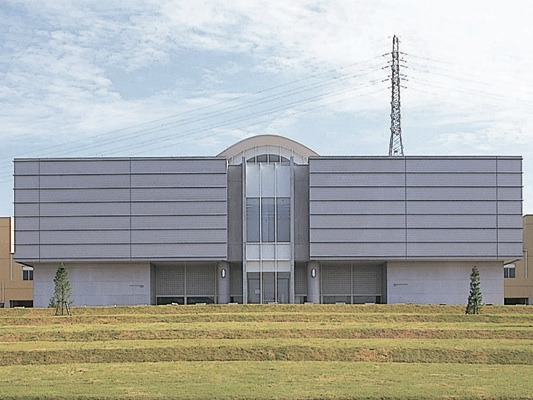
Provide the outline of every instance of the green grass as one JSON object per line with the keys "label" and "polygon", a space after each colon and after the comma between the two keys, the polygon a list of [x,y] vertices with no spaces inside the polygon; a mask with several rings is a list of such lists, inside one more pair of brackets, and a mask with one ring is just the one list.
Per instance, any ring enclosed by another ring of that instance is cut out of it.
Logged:
{"label": "green grass", "polygon": [[66,364],[59,366],[17,366],[0,368],[0,386],[3,399],[45,398],[62,399],[167,399],[171,398],[188,399],[424,399],[525,399],[533,396],[531,381],[533,366],[515,366],[436,364],[424,365],[420,364],[332,362],[307,362],[265,361],[261,362],[179,362],[95,364]]}
{"label": "green grass", "polygon": [[524,399],[533,397],[533,307],[484,307],[482,315],[464,315],[464,307],[448,306],[389,305],[350,306],[346,305],[288,305],[242,306],[190,306],[73,308],[73,317],[55,317],[49,309],[0,309],[0,399],[166,399],[170,398],[189,399],[346,399]]}

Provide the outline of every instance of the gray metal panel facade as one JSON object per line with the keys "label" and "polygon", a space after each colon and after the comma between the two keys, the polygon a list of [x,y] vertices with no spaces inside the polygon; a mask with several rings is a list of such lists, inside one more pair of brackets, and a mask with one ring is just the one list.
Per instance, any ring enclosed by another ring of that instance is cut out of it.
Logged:
{"label": "gray metal panel facade", "polygon": [[520,157],[315,157],[309,159],[310,187],[310,258],[318,260],[349,259],[506,259],[521,256],[522,214],[522,170]]}
{"label": "gray metal panel facade", "polygon": [[226,160],[219,158],[174,158],[140,159],[121,158],[117,159],[15,159],[15,190],[16,258],[21,262],[66,260],[201,259],[224,260],[227,255],[227,183]]}

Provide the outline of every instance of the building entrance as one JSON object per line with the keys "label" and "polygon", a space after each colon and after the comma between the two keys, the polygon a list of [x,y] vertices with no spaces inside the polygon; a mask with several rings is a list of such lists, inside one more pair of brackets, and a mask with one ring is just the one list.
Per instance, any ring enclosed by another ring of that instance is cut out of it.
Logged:
{"label": "building entrance", "polygon": [[264,272],[262,273],[248,273],[248,303],[253,304],[284,303],[289,303],[289,273]]}

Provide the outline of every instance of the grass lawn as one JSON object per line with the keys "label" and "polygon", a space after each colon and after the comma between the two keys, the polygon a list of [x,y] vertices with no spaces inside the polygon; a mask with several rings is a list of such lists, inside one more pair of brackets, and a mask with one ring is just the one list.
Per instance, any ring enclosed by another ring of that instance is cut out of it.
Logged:
{"label": "grass lawn", "polygon": [[442,306],[386,305],[364,306],[288,305],[242,306],[186,306],[73,308],[73,317],[55,317],[49,309],[0,309],[0,399],[348,399],[533,399],[533,307],[484,307],[482,315],[465,316],[463,307]]}

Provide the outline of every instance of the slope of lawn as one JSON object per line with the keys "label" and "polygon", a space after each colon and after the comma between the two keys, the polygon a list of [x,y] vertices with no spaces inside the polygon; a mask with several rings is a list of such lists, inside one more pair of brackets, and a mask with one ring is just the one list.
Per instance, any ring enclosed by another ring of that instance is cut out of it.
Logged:
{"label": "slope of lawn", "polygon": [[464,307],[446,306],[388,305],[214,305],[210,306],[176,306],[102,307],[72,308],[72,316],[55,317],[50,309],[0,309],[0,399],[206,399],[442,399],[533,399],[533,307],[513,306],[485,306],[480,315],[464,315]]}

